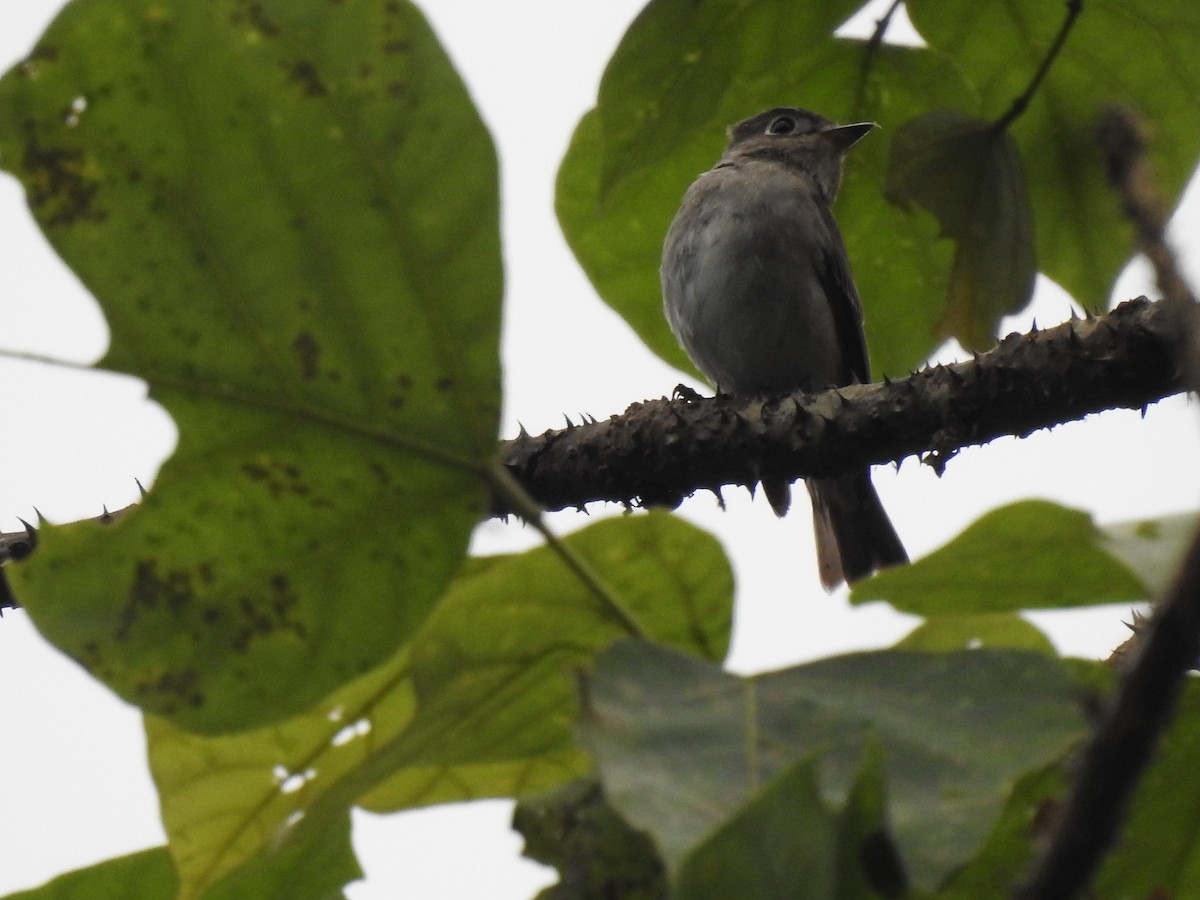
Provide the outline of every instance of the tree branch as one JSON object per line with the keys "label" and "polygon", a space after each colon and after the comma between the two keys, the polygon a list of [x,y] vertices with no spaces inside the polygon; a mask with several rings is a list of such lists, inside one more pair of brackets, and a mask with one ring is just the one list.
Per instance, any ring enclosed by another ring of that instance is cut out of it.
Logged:
{"label": "tree branch", "polygon": [[1140,628],[1138,655],[1122,684],[1117,697],[1097,728],[1079,766],[1078,773],[1045,850],[1019,896],[1023,900],[1069,900],[1083,894],[1122,823],[1132,794],[1162,735],[1168,726],[1186,675],[1200,654],[1200,536],[1198,532],[1177,576],[1158,603],[1148,623]]}
{"label": "tree branch", "polygon": [[1158,288],[1164,298],[1177,301],[1195,300],[1182,274],[1178,260],[1167,239],[1167,218],[1147,156],[1147,139],[1144,127],[1136,114],[1128,108],[1111,105],[1102,115],[1097,135],[1104,155],[1107,178],[1121,199],[1123,211],[1134,227],[1138,245],[1154,269]]}
{"label": "tree branch", "polygon": [[[1002,435],[1020,436],[1110,408],[1138,408],[1187,389],[1177,361],[1198,318],[1194,304],[1154,303],[1138,297],[1102,317],[1075,320],[1047,330],[1008,336],[995,348],[972,361],[927,369],[901,380],[746,403],[728,398],[657,400],[634,404],[621,416],[533,436],[526,433],[500,446],[501,461],[544,509],[557,510],[603,500],[630,505],[673,505],[697,490],[752,484],[764,477],[830,476],[915,455],[939,469],[963,446],[982,444]],[[515,512],[498,497],[492,503],[493,516]]]}

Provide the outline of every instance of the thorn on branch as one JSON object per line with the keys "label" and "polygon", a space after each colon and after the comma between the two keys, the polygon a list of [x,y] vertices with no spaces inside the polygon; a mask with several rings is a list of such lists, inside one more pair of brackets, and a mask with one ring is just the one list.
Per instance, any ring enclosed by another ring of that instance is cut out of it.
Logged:
{"label": "thorn on branch", "polygon": [[694,403],[702,400],[702,396],[690,386],[681,383],[676,385],[672,394],[672,400],[680,400],[686,403]]}

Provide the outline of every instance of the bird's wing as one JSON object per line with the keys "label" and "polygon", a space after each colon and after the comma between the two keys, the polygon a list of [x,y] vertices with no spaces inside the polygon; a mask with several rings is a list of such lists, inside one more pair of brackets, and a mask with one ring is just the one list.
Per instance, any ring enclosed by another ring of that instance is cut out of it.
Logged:
{"label": "bird's wing", "polygon": [[819,275],[831,306],[839,343],[853,379],[862,384],[871,383],[870,367],[863,323],[862,305],[848,266],[848,257],[831,210],[825,204],[817,204],[832,239],[832,245],[825,251]]}

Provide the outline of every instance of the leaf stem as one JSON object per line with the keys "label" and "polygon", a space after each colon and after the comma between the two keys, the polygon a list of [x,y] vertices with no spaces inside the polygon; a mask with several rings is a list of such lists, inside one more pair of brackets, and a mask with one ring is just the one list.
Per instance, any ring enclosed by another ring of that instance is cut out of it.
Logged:
{"label": "leaf stem", "polygon": [[882,45],[887,30],[894,15],[905,0],[893,0],[891,5],[883,16],[876,21],[876,26],[865,46],[854,103],[852,109],[854,118],[860,117],[866,91],[866,85],[872,64]]}
{"label": "leaf stem", "polygon": [[650,640],[649,635],[636,618],[615,593],[605,584],[600,576],[578,553],[559,538],[545,523],[542,509],[504,465],[496,461],[488,470],[489,479],[496,493],[507,501],[509,510],[530,524],[539,531],[548,544],[567,566],[596,597],[604,608],[630,636]]}
{"label": "leaf stem", "polygon": [[1082,11],[1084,0],[1066,0],[1067,11],[1064,20],[1048,52],[1042,61],[1025,91],[1016,98],[1008,110],[995,124],[997,130],[1004,130],[1023,113],[1064,45],[1076,19]]}

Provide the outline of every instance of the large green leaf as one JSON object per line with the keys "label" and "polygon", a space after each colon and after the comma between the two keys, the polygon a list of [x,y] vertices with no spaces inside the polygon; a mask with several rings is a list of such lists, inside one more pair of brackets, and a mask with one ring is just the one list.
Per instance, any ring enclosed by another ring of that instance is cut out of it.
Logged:
{"label": "large green leaf", "polygon": [[785,0],[718,0],[700,5],[684,0],[651,1],[626,34],[604,74],[596,107],[581,120],[558,175],[556,207],[567,240],[601,296],[629,322],[651,349],[676,366],[688,365],[663,319],[658,271],[663,236],[688,184],[720,156],[725,126],[774,105],[795,104],[843,119],[874,118],[885,127],[852,151],[837,212],[864,305],[872,357],[877,372],[899,375],[925,358],[935,345],[949,260],[949,246],[936,242],[936,226],[926,215],[910,215],[886,202],[882,195],[889,131],[894,126],[934,106],[973,107],[976,102],[953,65],[944,56],[927,50],[885,46],[870,50],[865,42],[834,39],[831,32],[858,6],[856,2],[799,4]]}
{"label": "large green leaf", "polygon": [[[230,872],[203,894],[207,900],[343,900],[342,887],[363,875],[350,844],[350,816],[345,815],[312,832],[306,842],[295,842],[282,848],[265,845],[237,871]],[[200,895],[178,878],[167,849],[159,847],[108,861],[63,875],[39,888],[8,896],[7,900],[106,900],[110,898],[136,898],[140,900],[190,900]]]}
{"label": "large green leaf", "polygon": [[972,856],[995,824],[1016,778],[1058,759],[1086,733],[1080,691],[1059,662],[1045,654],[987,650],[931,655],[891,651],[840,657],[750,679],[738,678],[708,664],[639,642],[624,641],[602,656],[586,685],[585,734],[597,760],[607,798],[631,824],[651,832],[671,872],[755,798],[780,771],[811,754],[818,765],[820,798],[836,810],[844,805],[862,765],[868,737],[883,751],[890,824],[914,883],[928,890]]}
{"label": "large green leaf", "polygon": [[1087,513],[1039,500],[1024,500],[987,513],[943,547],[906,567],[887,570],[855,585],[850,596],[853,604],[881,599],[906,612],[924,616],[993,614],[1036,608],[1060,608],[1145,599],[1146,589],[1142,581],[1109,550],[1110,539],[1093,522]]}
{"label": "large green leaf", "polygon": [[[523,794],[555,787],[586,772],[588,765],[572,734],[577,708],[573,671],[624,632],[548,548],[472,562],[407,648],[383,665],[291,720],[240,734],[207,737],[186,732],[162,719],[146,717],[150,764],[161,797],[163,817],[183,886],[195,893],[267,847],[284,841],[300,820],[299,833],[335,820],[358,801],[380,812],[441,802]],[[655,640],[716,662],[727,652],[733,579],[719,543],[694,527],[664,513],[601,522],[568,538],[566,543],[608,577],[644,630]]]}
{"label": "large green leaf", "polygon": [[838,822],[836,814],[822,803],[813,760],[801,760],[778,773],[741,809],[709,835],[681,865],[676,887],[671,896],[680,900],[724,900],[733,896],[745,900],[791,900],[799,894],[798,886],[802,884],[805,899],[835,898],[838,879]]}
{"label": "large green leaf", "polygon": [[113,859],[82,869],[64,874],[37,888],[6,895],[4,900],[97,900],[101,898],[136,897],[140,900],[176,900],[176,878],[166,848],[159,847]]}
{"label": "large green leaf", "polygon": [[898,897],[904,892],[905,876],[896,866],[895,847],[887,833],[885,817],[886,796],[880,747],[869,743],[861,769],[841,808],[831,808],[821,793],[818,760],[806,757],[779,772],[740,810],[727,819],[690,854],[680,868],[677,890],[671,895],[682,900],[720,900],[734,896],[744,900],[792,900],[801,893],[808,900],[877,900],[881,897]]}
{"label": "large green leaf", "polygon": [[1024,308],[1031,298],[1037,273],[1032,217],[1021,161],[1015,144],[1006,131],[987,121],[955,111],[938,110],[905,122],[897,131],[891,147],[886,192],[889,200],[901,204],[914,203],[930,211],[940,223],[943,235],[955,241],[955,255],[939,333],[973,349],[986,350],[991,346],[1000,319]]}
{"label": "large green leaf", "polygon": [[961,615],[941,614],[931,617],[895,645],[899,649],[927,652],[948,652],[985,647],[1030,650],[1054,654],[1054,646],[1042,631],[1015,613],[1000,612]]}
{"label": "large green leaf", "polygon": [[939,900],[1008,900],[1013,894],[1013,888],[1028,869],[1053,820],[1053,815],[1067,789],[1062,766],[1052,766],[1021,778],[1013,788],[1008,802],[995,828],[975,858],[952,877],[947,888],[935,894]]}
{"label": "large green leaf", "polygon": [[324,693],[389,657],[420,623],[458,565],[482,505],[481,464],[494,446],[499,396],[498,332],[501,283],[494,147],[461,82],[422,17],[404,0],[141,3],[134,0],[75,0],[53,23],[29,58],[0,81],[0,162],[23,181],[31,207],[50,240],[102,303],[114,336],[104,365],[141,376],[180,426],[180,445],[140,509],[109,528],[87,523],[45,530],[39,553],[11,577],[42,632],[125,698],[194,730],[212,731],[251,726],[305,709]]}
{"label": "large green leaf", "polygon": [[[1191,0],[1087,0],[1062,51],[1024,113],[1009,127],[1024,161],[1036,228],[1038,266],[1088,307],[1102,307],[1119,270],[1130,255],[1129,228],[1104,177],[1095,128],[1102,108],[1109,103],[1126,103],[1144,115],[1153,139],[1149,153],[1157,180],[1169,199],[1177,198],[1196,165],[1200,147],[1200,53],[1200,5]],[[982,106],[971,111],[993,120],[1003,116],[1029,83],[1063,22],[1067,4],[1028,0],[981,4],[970,0],[911,0],[905,5],[916,27],[932,47],[951,55],[982,99]]]}

